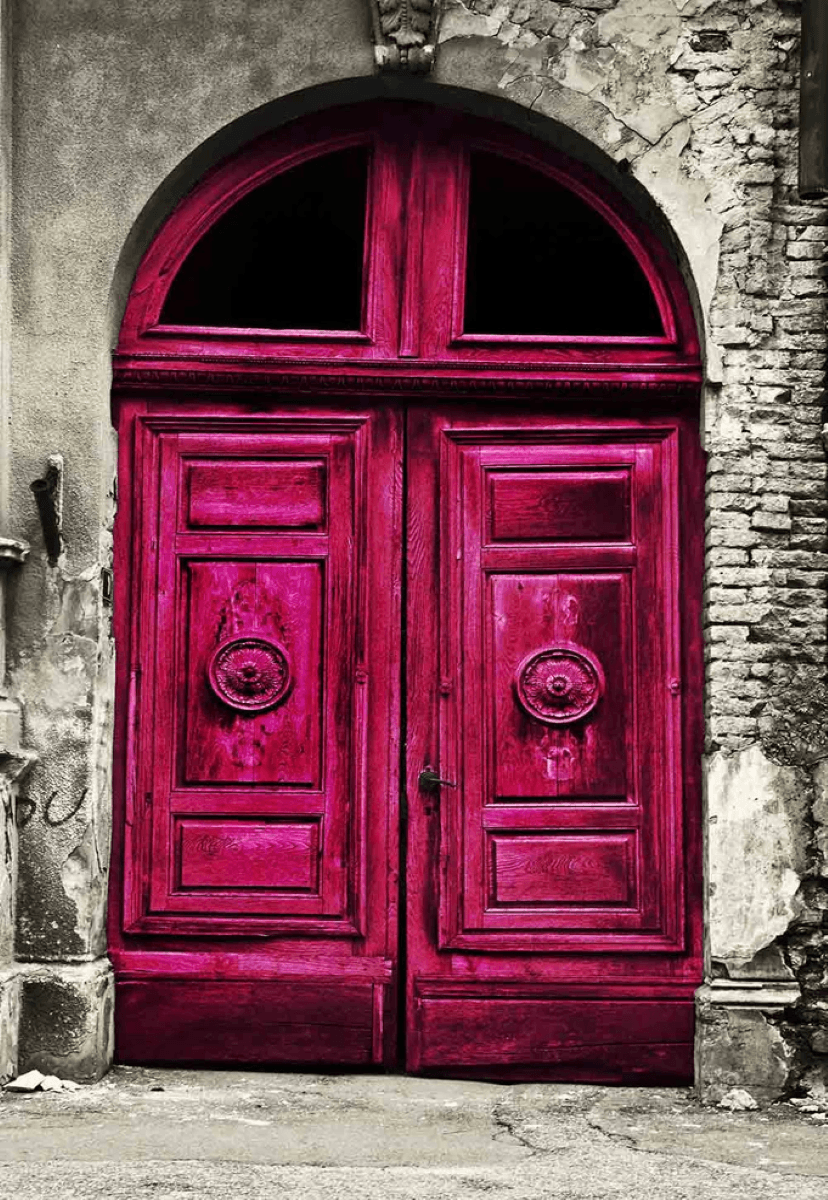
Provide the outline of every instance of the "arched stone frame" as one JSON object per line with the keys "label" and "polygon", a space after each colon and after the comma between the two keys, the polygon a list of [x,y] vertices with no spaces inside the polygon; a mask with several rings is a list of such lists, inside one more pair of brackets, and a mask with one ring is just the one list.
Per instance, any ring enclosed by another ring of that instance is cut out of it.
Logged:
{"label": "arched stone frame", "polygon": [[[250,185],[258,152],[264,164],[272,159],[272,145],[279,133],[266,136],[256,148],[208,174],[164,225],[164,233],[151,244],[138,270],[122,328],[122,338],[116,360],[116,395],[127,395],[138,389],[144,394],[173,386],[183,397],[200,387],[237,389],[257,381],[268,387],[288,386],[310,392],[367,385],[385,392],[424,386],[416,370],[408,372],[390,366],[367,377],[364,372],[336,381],[319,361],[317,370],[306,363],[298,370],[283,363],[273,340],[269,351],[261,338],[254,360],[242,365],[227,343],[203,355],[186,353],[176,361],[175,345],[165,344],[163,331],[145,336],[160,307],[160,299],[152,293],[160,277],[170,278],[195,239],[186,232],[192,225],[192,213],[200,211],[201,233],[212,202],[223,210]],[[575,354],[569,372],[559,372],[558,395],[590,397],[597,386],[622,404],[633,396],[657,404],[656,396],[682,397],[692,407],[699,394],[700,372],[693,306],[676,263],[647,223],[657,226],[669,242],[665,222],[634,186],[637,208],[646,210],[645,222],[629,211],[627,226],[648,277],[658,281],[673,362],[648,363],[644,355],[618,361],[618,348],[608,346],[600,384],[589,378]],[[505,386],[519,394],[551,388],[549,372],[540,370],[534,382],[518,364],[512,373],[501,364],[486,383],[482,377],[479,385],[490,390]],[[583,169],[569,162],[568,170],[607,216],[612,213],[613,185],[594,174],[594,162]],[[413,90],[419,99],[444,100],[446,90],[418,84]],[[448,394],[457,383],[447,379],[428,383],[435,395]],[[298,128],[300,140],[307,139],[315,118],[309,115]],[[689,742],[698,748],[698,718],[689,722]],[[474,98],[463,93],[460,107],[475,109]],[[130,706],[123,695],[121,710],[122,723]],[[519,124],[526,123],[522,113],[509,113]],[[584,158],[601,160],[588,146]],[[577,139],[563,137],[571,155],[571,143]]]}

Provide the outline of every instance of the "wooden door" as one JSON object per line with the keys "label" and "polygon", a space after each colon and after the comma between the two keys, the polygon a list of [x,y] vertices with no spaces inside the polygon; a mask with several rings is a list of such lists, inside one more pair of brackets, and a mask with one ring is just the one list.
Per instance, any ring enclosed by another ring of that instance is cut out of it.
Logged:
{"label": "wooden door", "polygon": [[121,506],[117,536],[122,580],[132,579],[132,594],[119,593],[120,691],[126,698],[118,764],[127,807],[112,857],[124,866],[123,899],[113,925],[112,952],[116,973],[117,1054],[122,1061],[195,1061],[359,1065],[391,1061],[395,1052],[393,999],[397,930],[397,764],[399,748],[400,415],[395,406],[314,408],[267,400],[257,412],[221,401],[206,407],[125,401],[121,413],[121,479],[132,481],[132,502]]}
{"label": "wooden door", "polygon": [[419,406],[409,416],[408,675],[408,1063],[414,1071],[493,1077],[688,1082],[692,1079],[693,993],[701,975],[697,803],[699,647],[697,592],[699,463],[692,436],[681,420],[566,419],[505,409],[440,411]]}
{"label": "wooden door", "polygon": [[[269,400],[258,414],[231,404],[187,408],[129,400],[122,405],[122,478],[134,481],[132,504],[122,506],[116,540],[133,591],[118,606],[123,724],[118,765],[127,805],[113,860],[124,867],[123,892],[113,918],[117,1047],[120,1060],[406,1066],[415,1071],[496,1077],[685,1082],[692,1077],[693,992],[700,979],[698,780],[698,450],[689,419],[565,418],[536,410],[411,404],[404,455],[402,404],[309,408]],[[398,943],[400,660],[406,644],[407,803],[405,944]],[[397,1049],[398,980],[407,971],[406,1054]],[[408,514],[405,630],[400,609],[403,495]]]}

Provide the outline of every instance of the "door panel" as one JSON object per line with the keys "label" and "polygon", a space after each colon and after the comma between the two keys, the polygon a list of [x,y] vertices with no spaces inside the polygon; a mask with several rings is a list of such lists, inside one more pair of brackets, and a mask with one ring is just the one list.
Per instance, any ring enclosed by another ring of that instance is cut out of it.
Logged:
{"label": "door panel", "polygon": [[[361,932],[348,896],[356,891],[346,817],[367,730],[357,725],[341,736],[336,710],[350,705],[354,684],[353,637],[356,566],[353,560],[356,451],[365,425],[353,429],[298,436],[293,432],[252,434],[164,432],[159,434],[160,487],[157,626],[154,634],[160,721],[152,764],[153,852],[150,867],[150,911],[140,923],[150,929],[159,913],[188,915],[204,930],[216,916],[289,916],[312,932],[317,918],[341,922],[350,934]],[[255,864],[263,857],[280,858],[288,845],[304,845],[305,870],[281,871],[265,884]],[[321,523],[328,502],[337,516],[333,527],[295,533],[297,521]],[[269,510],[279,524],[244,532],[244,522]],[[294,474],[300,485],[295,506],[284,495]],[[314,508],[307,510],[308,476],[317,486]],[[217,860],[212,873],[204,865],[209,858]],[[203,524],[193,533],[192,515]]]}
{"label": "door panel", "polygon": [[[204,782],[253,784],[320,789],[321,780],[321,737],[324,714],[321,710],[322,636],[326,618],[324,561],[288,562],[179,559],[182,669],[186,679],[180,723],[183,764],[182,786]],[[276,707],[258,709],[255,685],[285,690]],[[247,695],[241,673],[246,670],[251,677]],[[223,645],[225,649],[216,659],[216,648]]]}
{"label": "door panel", "polygon": [[[392,1053],[397,851],[396,780],[399,727],[400,414],[392,405],[376,411],[277,408],[254,416],[229,406],[195,414],[141,406],[125,411],[122,440],[135,446],[130,472],[136,484],[130,527],[118,529],[119,549],[130,556],[135,589],[127,607],[133,650],[129,667],[126,742],[123,919],[113,947],[119,993],[119,1054],[130,1060],[252,1061],[237,1048],[241,1034],[217,1039],[208,1033],[243,1015],[251,1029],[279,1025],[260,1041],[259,1061],[312,1062],[310,1031],[324,1023],[317,1060],[344,1063],[383,1061]],[[180,999],[193,1013],[173,1016]]]}
{"label": "door panel", "polygon": [[[681,1041],[685,1076],[692,1073],[686,1013],[692,992],[681,982],[699,971],[697,918],[690,925],[684,874],[685,807],[682,738],[682,642],[679,563],[679,422],[556,421],[533,414],[432,413],[417,407],[409,417],[409,504],[412,563],[409,591],[409,880],[409,1053],[415,1069],[503,1068],[531,1078],[539,1061],[573,1063],[577,1028],[555,989],[563,978],[578,986],[605,981],[623,1016],[621,1043]],[[657,1011],[623,992],[647,976],[660,999]],[[497,1035],[508,1014],[533,1026],[523,1040]],[[418,773],[426,765],[449,783],[434,790],[419,786]],[[655,1033],[658,1024],[675,1029],[676,1040]]]}

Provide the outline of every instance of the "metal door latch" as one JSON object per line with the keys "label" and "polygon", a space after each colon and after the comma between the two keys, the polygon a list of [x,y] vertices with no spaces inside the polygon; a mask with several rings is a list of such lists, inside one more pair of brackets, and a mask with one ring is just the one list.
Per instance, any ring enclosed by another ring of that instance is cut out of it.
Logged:
{"label": "metal door latch", "polygon": [[418,779],[418,784],[421,789],[436,790],[443,786],[455,788],[457,783],[441,778],[433,768],[426,766],[420,773]]}

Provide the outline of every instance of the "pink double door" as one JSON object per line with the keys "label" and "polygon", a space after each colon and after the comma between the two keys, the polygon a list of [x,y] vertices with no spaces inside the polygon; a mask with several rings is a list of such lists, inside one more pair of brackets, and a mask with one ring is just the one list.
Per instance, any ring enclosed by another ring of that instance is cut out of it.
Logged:
{"label": "pink double door", "polygon": [[241,405],[180,406],[132,399],[121,406],[122,477],[133,487],[119,514],[120,819],[116,823],[111,949],[116,971],[117,1054],[122,1061],[176,1061],[396,1068],[490,1078],[686,1081],[692,1077],[693,993],[700,980],[699,820],[698,451],[690,419],[569,415],[511,405],[309,405],[273,400],[252,411]]}

